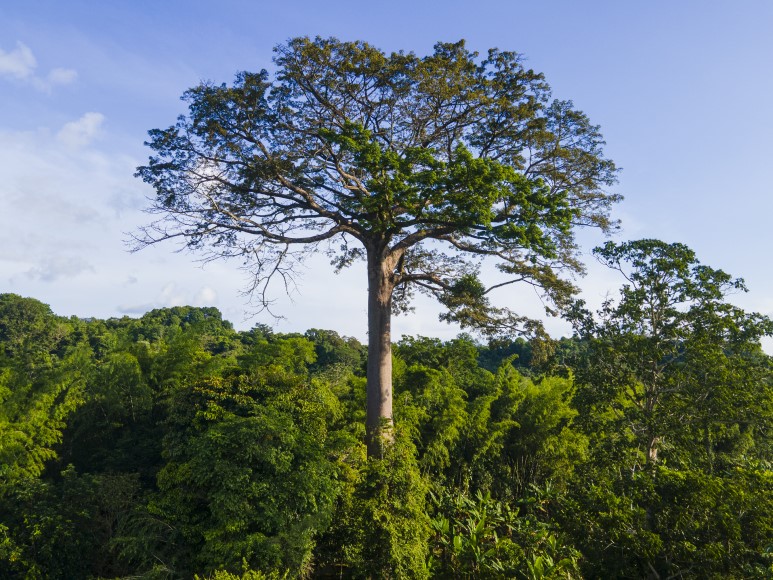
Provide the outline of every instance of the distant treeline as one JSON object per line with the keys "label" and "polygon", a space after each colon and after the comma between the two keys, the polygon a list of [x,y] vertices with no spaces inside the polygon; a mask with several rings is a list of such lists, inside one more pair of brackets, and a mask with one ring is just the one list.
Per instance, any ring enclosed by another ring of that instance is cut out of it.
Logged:
{"label": "distant treeline", "polygon": [[637,312],[607,310],[604,321],[593,323],[585,311],[575,310],[576,337],[559,341],[514,339],[482,344],[465,335],[447,342],[425,337],[404,338],[394,345],[395,442],[382,459],[365,459],[365,367],[367,351],[358,341],[324,329],[284,335],[262,325],[237,333],[215,308],[181,307],[155,310],[138,319],[86,320],[56,316],[38,300],[0,294],[0,578],[310,578],[773,578],[773,377],[770,358],[761,349],[751,318],[695,300],[700,307],[647,327]]}

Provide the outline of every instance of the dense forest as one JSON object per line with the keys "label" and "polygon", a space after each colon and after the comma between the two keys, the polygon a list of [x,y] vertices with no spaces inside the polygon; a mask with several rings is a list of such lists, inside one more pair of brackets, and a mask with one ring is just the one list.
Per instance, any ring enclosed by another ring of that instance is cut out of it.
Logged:
{"label": "dense forest", "polygon": [[[620,275],[621,284],[594,310],[579,299],[575,280],[584,270],[575,231],[583,226],[611,236],[618,225],[611,215],[618,169],[605,154],[602,133],[571,101],[554,99],[542,74],[526,68],[521,54],[490,49],[484,58],[461,42],[436,44],[432,54],[386,53],[366,43],[300,36],[275,47],[274,72],[238,72],[232,85],[203,82],[182,95],[189,110],[171,126],[149,131],[151,158],[135,174],[154,190],[148,209],[157,219],[132,234],[135,250],[169,240],[210,260],[237,259],[252,278],[246,293],[267,308],[271,281],[288,288],[305,256],[326,250],[336,271],[363,261],[367,275],[367,346],[326,329],[284,335],[263,324],[239,333],[213,308],[178,307],[151,311],[138,319],[65,319],[36,299],[0,294],[0,578],[115,578],[245,580],[292,578],[773,578],[773,368],[759,341],[773,334],[773,320],[735,307],[729,296],[745,290],[744,281],[702,264],[687,246],[648,239],[608,244],[595,250],[596,258]],[[391,316],[410,313],[415,292],[435,298],[445,308],[441,318],[473,333],[446,342],[422,336],[391,339]],[[509,284],[531,284],[550,314],[570,320],[574,335],[556,341],[506,297]],[[500,274],[494,281],[480,276],[484,260]]]}
{"label": "dense forest", "polygon": [[382,458],[367,457],[365,442],[366,347],[329,329],[285,335],[261,324],[239,333],[213,308],[178,307],[151,311],[142,317],[101,320],[60,317],[39,300],[0,294],[0,578],[285,578],[308,577],[405,578],[772,578],[773,569],[773,369],[758,340],[772,331],[769,319],[741,311],[725,299],[744,284],[702,264],[682,245],[645,240],[599,248],[598,257],[626,275],[621,289],[595,313],[578,301],[565,313],[575,326],[575,336],[558,340],[513,338],[480,343],[465,334],[447,342],[428,337],[403,337],[393,348],[395,439]]}

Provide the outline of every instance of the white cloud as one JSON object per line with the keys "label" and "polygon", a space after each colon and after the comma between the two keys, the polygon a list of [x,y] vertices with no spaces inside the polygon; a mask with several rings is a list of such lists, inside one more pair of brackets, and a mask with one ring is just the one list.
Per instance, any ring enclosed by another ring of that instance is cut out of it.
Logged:
{"label": "white cloud", "polygon": [[168,283],[162,290],[157,301],[158,307],[168,307],[183,306],[187,303],[185,293],[178,288],[175,283]]}
{"label": "white cloud", "polygon": [[54,86],[70,84],[76,80],[77,72],[73,69],[56,67],[43,76],[36,75],[37,61],[30,48],[21,42],[17,42],[16,48],[10,51],[0,50],[0,78],[28,82],[41,91],[50,92]]}
{"label": "white cloud", "polygon": [[101,134],[101,128],[105,118],[101,113],[93,112],[88,112],[79,119],[65,124],[57,135],[57,139],[66,146],[74,148],[83,147],[89,144]]}
{"label": "white cloud", "polygon": [[53,68],[48,74],[46,78],[47,84],[50,86],[70,84],[77,79],[77,73],[74,69],[60,68]]}
{"label": "white cloud", "polygon": [[16,79],[26,79],[31,78],[37,65],[36,59],[29,48],[21,42],[17,42],[16,48],[9,52],[4,51],[0,48],[0,76]]}
{"label": "white cloud", "polygon": [[[13,284],[13,291],[37,297],[53,304],[83,299],[86,307],[97,304],[102,294],[112,302],[129,272],[119,270],[126,251],[122,241],[124,232],[132,228],[139,218],[133,214],[118,220],[109,201],[116,190],[128,191],[142,198],[142,190],[131,175],[137,162],[122,155],[113,155],[87,147],[69,147],[51,131],[43,128],[33,131],[0,131],[0,154],[2,179],[0,183],[0,279]],[[93,134],[99,117],[93,117],[63,132],[64,141]],[[112,288],[92,291],[92,286],[98,286],[109,276]]]}
{"label": "white cloud", "polygon": [[211,306],[215,304],[217,300],[217,292],[209,286],[205,286],[200,289],[194,298],[194,304],[197,306]]}

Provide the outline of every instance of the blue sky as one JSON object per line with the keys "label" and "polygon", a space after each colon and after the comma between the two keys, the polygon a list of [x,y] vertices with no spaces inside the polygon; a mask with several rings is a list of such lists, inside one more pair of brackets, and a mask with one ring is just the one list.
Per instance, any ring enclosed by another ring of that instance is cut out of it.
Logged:
{"label": "blue sky", "polygon": [[[250,318],[251,307],[240,293],[247,281],[235,263],[198,265],[196,257],[163,245],[130,255],[123,241],[127,234],[150,219],[141,210],[150,191],[132,173],[148,156],[143,144],[148,129],[170,125],[184,110],[178,96],[201,80],[229,82],[237,70],[271,69],[272,48],[295,35],[317,35],[367,41],[383,49],[427,53],[435,42],[463,39],[483,54],[490,46],[525,54],[529,66],[544,73],[556,97],[570,99],[603,129],[607,155],[623,168],[614,191],[626,197],[613,211],[623,224],[617,240],[651,237],[682,242],[695,249],[702,262],[745,278],[751,291],[732,300],[745,308],[773,315],[773,249],[771,164],[773,136],[773,3],[766,0],[651,2],[502,1],[270,2],[11,1],[0,4],[0,290],[39,298],[60,314],[104,317],[139,314],[153,307],[187,304],[216,306],[240,328],[273,321],[265,315]],[[319,326],[364,339],[366,279],[361,267],[335,277],[323,257],[311,261],[290,301],[277,290],[275,311],[285,317],[277,329],[291,332]],[[590,231],[579,235],[590,271],[579,283],[588,301],[596,304],[621,281],[593,262],[588,251],[604,240]],[[415,314],[395,320],[394,332],[452,337],[459,330],[438,321],[436,305],[420,299]],[[504,290],[496,299],[526,314],[540,316],[541,305],[530,289]],[[569,332],[565,323],[552,319],[547,325],[556,335]]]}

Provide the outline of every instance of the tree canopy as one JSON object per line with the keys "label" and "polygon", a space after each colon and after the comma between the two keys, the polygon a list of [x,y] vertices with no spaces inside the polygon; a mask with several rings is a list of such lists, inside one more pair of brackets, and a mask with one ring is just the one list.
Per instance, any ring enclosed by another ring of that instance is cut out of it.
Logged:
{"label": "tree canopy", "polygon": [[[595,317],[579,302],[571,315],[580,334],[588,340],[592,355],[586,359],[588,366],[579,374],[582,381],[595,386],[595,402],[616,408],[622,426],[630,431],[645,452],[644,463],[652,466],[658,462],[660,448],[673,449],[689,443],[696,425],[702,430],[708,462],[713,462],[712,440],[726,435],[722,426],[732,407],[752,430],[765,422],[758,414],[764,407],[756,397],[765,396],[761,388],[767,369],[761,362],[759,340],[773,332],[773,321],[763,315],[745,312],[727,300],[729,293],[745,291],[744,282],[720,270],[701,264],[692,250],[682,244],[646,239],[618,244],[610,242],[594,251],[601,261],[622,274],[625,280],[618,300],[608,299]],[[722,420],[715,415],[722,408]],[[688,436],[683,431],[689,425]]]}
{"label": "tree canopy", "polygon": [[[616,166],[603,155],[600,130],[568,101],[551,100],[550,90],[542,75],[524,67],[519,54],[491,49],[484,59],[467,49],[464,42],[435,44],[434,53],[423,57],[403,52],[387,54],[366,43],[296,37],[275,49],[275,72],[239,73],[232,85],[205,83],[183,94],[189,110],[173,127],[149,131],[154,155],[137,173],[157,191],[150,209],[162,216],[136,236],[140,246],[174,238],[209,258],[236,257],[254,276],[251,292],[268,307],[267,284],[277,277],[290,284],[298,261],[325,241],[336,269],[362,258],[367,261],[369,302],[368,423],[370,431],[391,420],[390,315],[407,309],[415,290],[435,296],[448,309],[443,318],[492,333],[534,330],[535,323],[490,302],[489,291],[518,281],[535,285],[551,303],[563,303],[574,290],[567,274],[581,270],[574,242],[575,225],[610,229],[609,207],[618,197],[605,190],[615,181]],[[487,286],[477,276],[483,258],[493,258],[504,277]]]}
{"label": "tree canopy", "polygon": [[[604,249],[633,282],[579,336],[559,341],[553,360],[539,362],[529,355],[535,342],[495,340],[485,346],[464,335],[447,342],[425,337],[402,338],[394,347],[395,438],[378,462],[366,459],[363,346],[354,340],[320,328],[289,336],[261,326],[239,333],[214,308],[182,307],[154,310],[138,319],[64,319],[36,300],[0,294],[0,578],[117,578],[415,578],[769,578],[773,570],[773,436],[773,368],[756,339],[770,322],[729,307],[723,296],[673,303],[685,283],[731,288],[732,277],[701,265],[686,247],[647,240]],[[667,295],[666,318],[682,321],[657,339],[638,315]],[[660,343],[662,377],[652,414],[640,408],[650,387],[646,363],[651,357]],[[647,462],[650,425],[658,436],[656,461]],[[660,295],[649,281],[664,280]]]}
{"label": "tree canopy", "polygon": [[238,73],[232,86],[205,83],[184,93],[190,114],[168,129],[151,131],[150,145],[157,154],[137,173],[158,191],[151,209],[164,217],[143,232],[142,242],[182,236],[188,246],[215,256],[239,256],[248,261],[260,279],[292,272],[292,260],[316,248],[315,243],[338,237],[342,244],[334,262],[341,268],[367,251],[379,249],[394,262],[393,286],[405,288],[397,307],[402,307],[411,283],[441,296],[450,293],[453,283],[475,272],[459,254],[495,255],[506,272],[558,292],[552,268],[577,268],[570,226],[582,224],[609,228],[608,208],[618,198],[603,190],[615,181],[615,165],[603,157],[600,131],[568,101],[550,100],[550,90],[542,75],[524,68],[519,54],[493,50],[482,60],[463,43],[437,43],[434,54],[424,57],[399,52],[388,55],[363,42],[297,38],[277,47],[273,81],[267,71]]}

